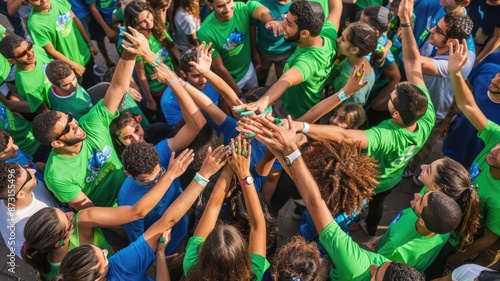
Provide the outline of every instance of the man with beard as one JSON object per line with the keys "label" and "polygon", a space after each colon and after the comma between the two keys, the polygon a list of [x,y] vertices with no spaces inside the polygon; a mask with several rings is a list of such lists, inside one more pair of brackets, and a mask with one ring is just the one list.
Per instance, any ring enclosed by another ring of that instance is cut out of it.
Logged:
{"label": "man with beard", "polygon": [[0,41],[0,53],[12,64],[16,65],[15,80],[16,87],[21,98],[28,102],[29,110],[19,107],[19,112],[24,113],[32,112],[33,113],[41,113],[47,111],[50,104],[47,97],[47,94],[51,84],[45,73],[45,69],[47,64],[52,61],[42,47],[29,43],[21,37],[13,34],[9,34]]}
{"label": "man with beard", "polygon": [[[484,142],[477,137],[477,131],[462,111],[454,119],[452,114],[449,119],[442,120],[449,128],[449,132],[444,132],[446,137],[444,141],[442,150],[445,155],[457,161],[465,167],[470,167],[474,159],[484,147]],[[472,85],[472,93],[475,101],[479,108],[488,119],[500,125],[500,114],[497,113],[500,111],[500,65],[493,63],[478,64],[479,65],[473,69],[468,78],[469,81]],[[453,120],[451,124],[449,120]]]}
{"label": "man with beard", "polygon": [[329,1],[329,10],[331,11],[323,25],[321,21],[314,13],[307,0],[295,1],[291,6],[288,13],[284,16],[282,24],[284,29],[285,40],[296,43],[297,47],[284,66],[283,74],[277,82],[271,86],[264,96],[256,102],[235,107],[239,109],[252,110],[256,112],[262,112],[282,96],[283,108],[294,118],[298,118],[320,101],[325,83],[332,69],[337,47],[337,31],[342,11],[342,0]]}
{"label": "man with beard", "polygon": [[233,0],[208,0],[207,4],[213,12],[206,18],[197,34],[199,35],[198,42],[211,42],[214,50],[212,65],[216,73],[224,79],[236,93],[242,93],[242,90],[248,90],[257,86],[257,77],[251,59],[250,32],[250,19],[252,18],[266,24],[266,28],[273,29],[275,36],[279,35],[282,29],[281,24],[272,17],[267,8],[256,1],[248,1],[246,4],[241,2],[233,2]]}
{"label": "man with beard", "polygon": [[[33,131],[35,138],[43,144],[53,147],[45,168],[45,180],[48,187],[61,202],[67,203],[77,211],[91,206],[98,206],[109,207],[115,204],[118,191],[126,177],[123,171],[121,162],[113,146],[109,130],[109,126],[112,120],[118,116],[117,110],[124,95],[128,89],[130,81],[124,78],[131,77],[136,56],[124,50],[116,69],[116,74],[103,99],[96,104],[91,110],[77,121],[71,112],[65,113],[53,110],[36,116],[33,121]],[[129,28],[136,38],[129,37],[135,44],[127,43],[134,48],[134,53],[149,51],[147,41],[142,35],[133,29]]]}
{"label": "man with beard", "polygon": [[[484,250],[492,251],[496,252],[499,248],[497,244],[494,245],[500,235],[500,200],[498,196],[500,189],[500,126],[496,123],[488,119],[478,106],[471,91],[467,86],[460,72],[467,61],[467,47],[464,39],[460,45],[456,39],[449,43],[450,47],[450,57],[448,65],[449,70],[456,102],[458,107],[477,130],[479,138],[485,143],[485,147],[475,158],[471,168],[471,177],[474,185],[479,187],[478,192],[481,203],[481,223],[482,231],[479,231],[482,236],[474,241],[464,252],[457,252],[448,257],[448,262],[455,266],[463,264],[465,260],[469,259]],[[497,74],[488,87],[489,92],[500,92],[500,75]],[[464,146],[463,150],[468,150]]]}

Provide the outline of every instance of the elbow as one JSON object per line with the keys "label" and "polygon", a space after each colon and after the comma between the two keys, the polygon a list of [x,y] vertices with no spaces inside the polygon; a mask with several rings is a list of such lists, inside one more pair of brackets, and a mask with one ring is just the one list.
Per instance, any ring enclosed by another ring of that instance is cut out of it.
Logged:
{"label": "elbow", "polygon": [[132,207],[131,221],[133,221],[144,218],[149,212],[148,210],[140,209],[139,209],[134,206],[135,207]]}

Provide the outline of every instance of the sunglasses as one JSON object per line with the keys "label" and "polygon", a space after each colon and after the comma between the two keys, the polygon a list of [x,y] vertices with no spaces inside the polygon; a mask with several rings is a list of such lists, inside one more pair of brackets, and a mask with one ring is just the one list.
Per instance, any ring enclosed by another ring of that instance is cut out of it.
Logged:
{"label": "sunglasses", "polygon": [[28,45],[26,49],[20,54],[17,56],[13,58],[18,59],[19,59],[27,55],[28,52],[32,50],[33,46],[33,44],[32,43],[28,43]]}
{"label": "sunglasses", "polygon": [[24,166],[21,166],[25,171],[27,175],[27,177],[25,181],[17,192],[16,192],[14,197],[16,197],[19,192],[23,189],[28,182],[32,180],[32,176],[30,172],[26,169],[31,168],[27,165],[22,165]]}
{"label": "sunglasses", "polygon": [[66,239],[73,231],[75,226],[75,222],[69,218],[67,214],[66,215],[67,219],[69,224],[69,226],[66,232],[63,237],[63,239]]}
{"label": "sunglasses", "polygon": [[139,180],[134,177],[134,180],[139,184],[144,187],[150,187],[150,186],[155,184],[159,179],[166,171],[165,168],[162,167],[160,171],[160,172],[157,173],[153,178],[144,180]]}
{"label": "sunglasses", "polygon": [[71,128],[69,124],[74,120],[74,117],[72,113],[70,112],[68,112],[67,115],[67,123],[65,127],[61,133],[58,136],[55,140],[58,140],[63,136],[70,132]]}

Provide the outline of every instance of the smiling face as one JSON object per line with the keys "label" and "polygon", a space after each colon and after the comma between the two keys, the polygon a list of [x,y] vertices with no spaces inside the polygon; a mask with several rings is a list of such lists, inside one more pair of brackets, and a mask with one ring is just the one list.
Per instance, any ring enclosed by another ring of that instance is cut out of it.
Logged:
{"label": "smiling face", "polygon": [[348,40],[350,35],[350,29],[348,26],[342,33],[342,34],[337,40],[338,48],[337,52],[345,56],[349,56],[351,50],[353,46],[351,44]]}
{"label": "smiling face", "polygon": [[432,190],[437,190],[439,189],[435,183],[435,180],[438,172],[437,171],[437,167],[441,165],[442,164],[444,160],[443,159],[440,159],[436,160],[430,164],[425,164],[421,165],[421,170],[422,170],[418,178],[425,186],[425,192]]}
{"label": "smiling face", "polygon": [[490,152],[486,158],[486,162],[491,168],[495,168],[500,169],[500,144],[498,144],[493,148],[492,148]]}
{"label": "smiling face", "polygon": [[488,91],[489,89],[490,93],[500,95],[500,72],[496,74],[496,75],[491,81],[490,85],[488,87]]}
{"label": "smiling face", "polygon": [[59,120],[55,125],[52,131],[59,137],[53,142],[58,142],[57,145],[60,146],[72,146],[77,144],[81,142],[86,139],[86,132],[78,125],[78,121],[72,117],[70,117],[70,114],[65,114],[61,112],[58,112]]}
{"label": "smiling face", "polygon": [[225,22],[229,21],[233,16],[234,14],[234,4],[233,0],[213,0],[213,2],[207,2],[208,5],[210,9],[214,11],[215,13],[216,18],[220,21]]}
{"label": "smiling face", "polygon": [[133,143],[144,142],[144,131],[141,125],[136,121],[132,119],[126,126],[121,129],[120,129],[118,137],[119,141],[124,145],[127,146]]}
{"label": "smiling face", "polygon": [[282,25],[284,32],[284,37],[285,41],[290,42],[295,42],[293,43],[299,42],[300,38],[300,32],[298,27],[296,23],[295,24],[296,17],[289,12],[286,14],[282,15]]}
{"label": "smiling face", "polygon": [[13,57],[9,59],[11,63],[15,64],[21,67],[31,65],[35,63],[36,62],[36,58],[34,54],[33,46],[32,44],[27,42],[28,41],[23,41],[18,47],[13,50]]}
{"label": "smiling face", "polygon": [[139,30],[150,30],[152,29],[154,24],[154,20],[153,15],[148,11],[147,10],[140,12],[137,16],[137,24],[136,28]]}
{"label": "smiling face", "polygon": [[335,125],[340,127],[346,129],[349,127],[349,120],[347,120],[347,117],[344,109],[342,108],[340,108],[333,114],[329,121],[331,125]]}

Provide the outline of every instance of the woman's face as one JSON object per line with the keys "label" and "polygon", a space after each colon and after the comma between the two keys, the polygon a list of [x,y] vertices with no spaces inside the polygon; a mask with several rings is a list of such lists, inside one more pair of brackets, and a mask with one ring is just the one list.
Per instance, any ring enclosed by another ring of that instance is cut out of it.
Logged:
{"label": "woman's face", "polygon": [[347,56],[349,55],[349,51],[352,47],[352,45],[348,42],[347,38],[348,39],[350,35],[350,28],[348,27],[346,28],[345,28],[341,35],[337,40],[338,47],[337,52],[345,56]]}
{"label": "woman's face", "polygon": [[98,260],[99,273],[101,273],[101,276],[106,276],[107,273],[109,268],[109,265],[107,257],[108,253],[108,250],[104,249],[102,249],[94,245],[92,245],[93,248],[95,252],[96,256]]}
{"label": "woman's face", "polygon": [[140,30],[150,30],[152,29],[154,24],[154,20],[153,16],[150,12],[146,10],[139,13],[137,17],[137,24],[136,28]]}
{"label": "woman's face", "polygon": [[144,142],[144,131],[142,127],[139,123],[134,120],[130,122],[124,127],[119,131],[118,139],[123,145],[127,146],[133,143]]}
{"label": "woman's face", "polygon": [[422,170],[418,178],[425,186],[425,192],[427,192],[433,190],[439,190],[439,189],[435,184],[435,179],[437,175],[437,167],[442,164],[443,159],[440,159],[436,160],[430,164],[425,164],[421,165],[421,170]]}
{"label": "woman's face", "polygon": [[331,125],[335,125],[345,129],[356,129],[354,128],[349,128],[348,120],[347,119],[346,114],[343,108],[341,108],[334,112],[334,113],[330,119],[329,122]]}

